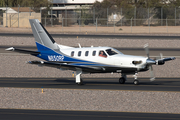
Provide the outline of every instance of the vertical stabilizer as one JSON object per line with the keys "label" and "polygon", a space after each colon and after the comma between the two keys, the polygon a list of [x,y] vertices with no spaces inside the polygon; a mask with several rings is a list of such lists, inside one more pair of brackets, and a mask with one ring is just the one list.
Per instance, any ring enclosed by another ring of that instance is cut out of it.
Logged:
{"label": "vertical stabilizer", "polygon": [[[58,49],[58,45],[57,45],[52,37],[43,26],[38,19],[30,19],[29,22],[30,22],[33,33],[37,47],[38,50],[43,50],[47,48],[45,47],[47,47],[54,50],[54,49]],[[41,44],[40,46],[38,45]],[[44,47],[41,46],[46,46]]]}

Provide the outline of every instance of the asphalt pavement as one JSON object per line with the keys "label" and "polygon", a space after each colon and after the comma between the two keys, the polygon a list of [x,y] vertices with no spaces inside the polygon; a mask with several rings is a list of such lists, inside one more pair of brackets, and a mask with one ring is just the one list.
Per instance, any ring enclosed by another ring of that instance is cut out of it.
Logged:
{"label": "asphalt pavement", "polygon": [[[118,39],[162,39],[160,40],[167,39],[172,39],[170,40],[177,39],[175,40],[180,39],[180,36],[176,36],[170,35],[172,36],[166,35],[129,35],[131,34],[125,35],[105,35],[89,34],[51,34],[51,36],[57,38],[57,37],[60,38],[58,37],[65,38],[77,38],[78,35],[78,38],[103,38],[107,39],[105,38]],[[29,33],[0,33],[0,36],[13,37],[33,37],[33,34]]]}
{"label": "asphalt pavement", "polygon": [[92,119],[99,120],[136,120],[134,119],[141,120],[179,120],[180,116],[180,114],[174,114],[156,113],[141,113],[123,112],[111,112],[93,111],[73,111],[55,110],[35,110],[17,109],[0,109],[0,119],[3,120],[94,120]]}
{"label": "asphalt pavement", "polygon": [[134,79],[129,77],[125,84],[119,84],[119,78],[82,78],[84,83],[84,85],[76,85],[75,82],[75,78],[2,78],[1,76],[0,81],[0,87],[5,87],[24,88],[46,88],[65,89],[81,89],[100,90],[123,90],[142,91],[173,91],[180,92],[180,78],[156,78],[156,80],[152,82],[150,82],[149,78],[140,78],[138,79],[140,83],[139,85],[134,85],[133,83]]}

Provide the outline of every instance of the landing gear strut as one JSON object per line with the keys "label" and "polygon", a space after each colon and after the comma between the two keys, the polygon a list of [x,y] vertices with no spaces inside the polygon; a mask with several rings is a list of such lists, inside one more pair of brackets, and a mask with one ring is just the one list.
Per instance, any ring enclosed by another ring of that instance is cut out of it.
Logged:
{"label": "landing gear strut", "polygon": [[134,85],[139,85],[139,81],[137,79],[137,74],[139,73],[134,73],[136,74],[132,76],[134,76],[134,83],[133,81]]}
{"label": "landing gear strut", "polygon": [[83,72],[79,70],[77,71],[76,72],[76,81],[75,79],[76,83],[76,84],[81,85],[83,85],[83,81],[80,77],[82,73]]}
{"label": "landing gear strut", "polygon": [[119,82],[120,84],[124,84],[127,79],[126,75],[124,74],[120,75],[123,77],[119,78]]}

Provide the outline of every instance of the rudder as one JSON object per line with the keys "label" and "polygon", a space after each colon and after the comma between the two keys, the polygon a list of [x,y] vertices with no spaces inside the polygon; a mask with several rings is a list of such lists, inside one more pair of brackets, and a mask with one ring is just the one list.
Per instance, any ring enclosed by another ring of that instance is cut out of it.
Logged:
{"label": "rudder", "polygon": [[[31,25],[31,27],[35,40],[37,47],[37,48],[40,52],[40,50],[45,50],[46,47],[47,47],[54,50],[59,48],[58,47],[58,46],[55,41],[52,37],[43,26],[38,19],[30,19],[29,21]],[[38,47],[38,44],[40,44],[44,46],[46,46],[44,47]]]}

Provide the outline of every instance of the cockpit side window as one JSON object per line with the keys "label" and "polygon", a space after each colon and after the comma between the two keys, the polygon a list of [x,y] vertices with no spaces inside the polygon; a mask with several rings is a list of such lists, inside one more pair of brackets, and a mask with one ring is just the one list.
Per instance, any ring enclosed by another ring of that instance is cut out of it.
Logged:
{"label": "cockpit side window", "polygon": [[102,57],[107,58],[107,57],[106,53],[102,50],[100,51],[99,52],[99,56]]}
{"label": "cockpit side window", "polygon": [[110,57],[112,55],[118,54],[118,52],[112,49],[107,49],[106,51]]}

